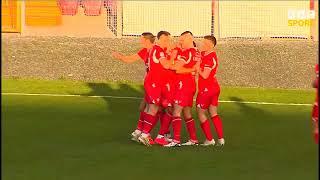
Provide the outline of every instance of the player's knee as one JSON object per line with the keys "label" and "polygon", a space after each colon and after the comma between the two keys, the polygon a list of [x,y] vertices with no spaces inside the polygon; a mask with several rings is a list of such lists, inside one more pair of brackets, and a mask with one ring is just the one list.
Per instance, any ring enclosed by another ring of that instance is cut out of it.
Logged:
{"label": "player's knee", "polygon": [[218,115],[217,108],[216,106],[210,106],[209,108],[209,112],[212,118],[213,117]]}
{"label": "player's knee", "polygon": [[207,118],[204,110],[200,108],[197,108],[198,117],[201,123],[205,122]]}
{"label": "player's knee", "polygon": [[139,106],[139,111],[144,111],[145,107],[146,109],[146,105],[145,101],[142,101]]}
{"label": "player's knee", "polygon": [[167,109],[166,107],[166,112],[169,114],[173,114],[173,107],[168,107]]}
{"label": "player's knee", "polygon": [[189,119],[192,118],[192,114],[191,111],[184,111],[183,114],[185,119]]}
{"label": "player's knee", "polygon": [[139,109],[139,111],[144,111],[146,109],[145,106],[141,106],[140,104]]}
{"label": "player's knee", "polygon": [[206,121],[207,119],[206,115],[203,113],[202,114],[198,114],[199,121],[202,123]]}
{"label": "player's knee", "polygon": [[173,111],[172,115],[175,117],[180,117],[181,116],[181,112],[177,111]]}
{"label": "player's knee", "polygon": [[173,112],[173,116],[177,116],[175,117],[179,116],[180,118],[181,114],[181,109],[174,109]]}
{"label": "player's knee", "polygon": [[173,114],[172,112],[173,116],[178,117],[176,116],[180,117],[181,115],[182,110],[183,108],[181,106],[177,105],[175,105],[173,109]]}
{"label": "player's knee", "polygon": [[150,105],[148,109],[148,114],[155,116],[156,115],[158,111],[158,107],[155,105]]}

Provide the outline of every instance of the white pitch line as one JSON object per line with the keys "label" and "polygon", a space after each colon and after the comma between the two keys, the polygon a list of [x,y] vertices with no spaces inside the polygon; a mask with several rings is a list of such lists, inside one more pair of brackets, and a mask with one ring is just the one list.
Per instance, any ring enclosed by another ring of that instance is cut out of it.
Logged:
{"label": "white pitch line", "polygon": [[[141,97],[123,96],[106,96],[108,95],[101,96],[95,95],[91,95],[69,94],[47,94],[29,93],[1,93],[2,95],[6,95],[25,96],[40,96],[59,97],[80,97],[99,98],[105,98],[124,99],[142,99]],[[294,103],[280,103],[264,102],[260,102],[242,101],[234,101],[222,100],[218,102],[225,103],[230,103],[249,104],[268,105],[290,106],[312,106],[312,104]]]}

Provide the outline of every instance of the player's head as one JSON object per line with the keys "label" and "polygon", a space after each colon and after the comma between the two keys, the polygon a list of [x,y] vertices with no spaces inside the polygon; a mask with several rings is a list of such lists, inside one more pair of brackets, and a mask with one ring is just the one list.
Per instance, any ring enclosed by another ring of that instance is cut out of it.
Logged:
{"label": "player's head", "polygon": [[142,33],[140,38],[140,42],[143,48],[144,46],[144,48],[147,47],[149,45],[154,43],[155,41],[155,37],[152,33],[148,32],[143,32],[145,33]]}
{"label": "player's head", "polygon": [[165,31],[160,31],[159,33],[158,31],[157,38],[158,40],[158,44],[163,47],[168,47],[170,43],[171,35],[169,32]]}
{"label": "player's head", "polygon": [[215,47],[217,42],[216,43],[216,39],[215,37],[211,35],[206,35],[208,36],[204,36],[204,37],[201,44],[201,51],[208,51],[214,48]]}
{"label": "player's head", "polygon": [[187,31],[183,32],[180,36],[179,42],[180,40],[181,42],[182,48],[189,48],[194,47],[194,40],[193,35],[190,31]]}

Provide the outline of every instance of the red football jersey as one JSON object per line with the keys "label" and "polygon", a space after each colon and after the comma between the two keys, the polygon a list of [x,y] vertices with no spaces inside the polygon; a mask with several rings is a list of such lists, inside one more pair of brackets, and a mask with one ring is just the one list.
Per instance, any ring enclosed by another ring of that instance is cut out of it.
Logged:
{"label": "red football jersey", "polygon": [[160,59],[165,58],[169,57],[168,56],[166,52],[166,48],[164,49],[163,49],[159,46],[158,45],[154,45],[150,52],[148,59],[149,71],[148,75],[149,73],[150,75],[148,76],[152,76],[154,78],[160,78],[164,71],[164,67],[161,65],[160,60]]}
{"label": "red football jersey", "polygon": [[[183,67],[188,68],[192,68],[200,59],[200,55],[198,50],[194,48],[191,48],[187,49],[178,49],[177,60],[183,61],[184,63]],[[178,74],[179,78],[187,78],[191,76],[191,75],[194,76],[193,74],[189,73],[187,74]]]}
{"label": "red football jersey", "polygon": [[146,68],[146,72],[150,71],[149,70],[148,63],[149,52],[147,48],[143,48],[136,54],[138,54],[140,58],[144,61]]}
{"label": "red football jersey", "polygon": [[[166,78],[171,80],[171,81],[175,79],[175,74],[176,76],[175,70],[167,69],[165,69],[165,74]],[[178,48],[175,48],[171,50],[167,57],[167,60],[170,61],[171,58],[170,55],[172,51],[177,50],[178,52],[182,49]],[[173,60],[174,62],[170,62],[170,63],[174,63],[176,61],[177,61],[177,57],[176,56],[174,60]]]}
{"label": "red football jersey", "polygon": [[218,65],[218,60],[215,52],[205,53],[206,52],[201,52],[202,58],[201,56],[200,68],[202,72],[205,68],[207,68],[211,69],[211,71],[208,78],[206,79],[205,79],[201,76],[199,76],[199,82],[198,80],[199,85],[199,89],[205,88],[212,87],[217,84],[216,75],[216,73]]}

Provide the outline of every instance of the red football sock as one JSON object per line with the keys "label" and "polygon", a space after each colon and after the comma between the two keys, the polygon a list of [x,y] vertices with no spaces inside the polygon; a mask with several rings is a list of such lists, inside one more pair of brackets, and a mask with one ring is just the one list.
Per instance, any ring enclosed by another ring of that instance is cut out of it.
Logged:
{"label": "red football sock", "polygon": [[144,116],[145,112],[143,110],[142,112],[141,110],[140,115],[138,122],[137,127],[136,129],[142,131],[143,130],[144,120]]}
{"label": "red football sock", "polygon": [[172,116],[170,114],[166,113],[165,113],[161,116],[160,125],[160,129],[158,134],[161,135],[163,135],[169,132],[170,132],[169,129],[170,124],[172,119]]}
{"label": "red football sock", "polygon": [[168,124],[168,128],[166,130],[165,134],[170,134],[170,127],[173,117],[173,116],[171,112],[167,112],[168,114],[169,117],[170,115],[170,119]]}
{"label": "red football sock", "polygon": [[223,138],[223,129],[222,122],[219,116],[220,115],[215,115],[217,116],[212,117],[212,119],[217,135],[219,139]]}
{"label": "red football sock", "polygon": [[143,133],[147,134],[151,133],[150,132],[157,122],[158,119],[156,118],[157,117],[146,113],[145,112],[144,118],[144,122]]}
{"label": "red football sock", "polygon": [[208,120],[204,121],[206,122],[201,123],[201,127],[204,133],[207,140],[211,141],[213,138],[210,128],[210,124]]}
{"label": "red football sock", "polygon": [[152,125],[152,129],[155,127],[159,119],[160,121],[163,113],[162,111],[158,111],[155,117],[156,118],[156,122]]}
{"label": "red football sock", "polygon": [[181,119],[182,121],[181,117],[173,117],[172,122],[173,131],[174,137],[174,141],[178,142],[179,144],[180,142],[181,126]]}
{"label": "red football sock", "polygon": [[186,124],[190,139],[190,140],[197,141],[196,132],[195,123],[193,118],[188,118],[190,119],[185,119]]}
{"label": "red football sock", "polygon": [[315,143],[318,144],[319,142],[319,133],[315,133],[314,136]]}
{"label": "red football sock", "polygon": [[162,111],[158,111],[156,115],[156,118],[160,120],[161,122],[161,116],[162,118],[163,112]]}

